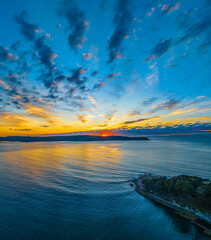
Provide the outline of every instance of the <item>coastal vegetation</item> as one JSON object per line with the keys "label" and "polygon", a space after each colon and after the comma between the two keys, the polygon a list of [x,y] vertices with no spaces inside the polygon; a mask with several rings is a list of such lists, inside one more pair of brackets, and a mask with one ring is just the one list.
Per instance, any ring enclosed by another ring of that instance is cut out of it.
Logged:
{"label": "coastal vegetation", "polygon": [[206,232],[210,234],[211,218],[211,183],[209,179],[205,179],[198,177],[194,176],[182,175],[172,177],[160,176],[155,176],[151,174],[146,174],[133,181],[136,185],[136,191],[145,196],[151,199],[175,210],[176,212],[184,217],[191,219],[195,224],[203,228]]}

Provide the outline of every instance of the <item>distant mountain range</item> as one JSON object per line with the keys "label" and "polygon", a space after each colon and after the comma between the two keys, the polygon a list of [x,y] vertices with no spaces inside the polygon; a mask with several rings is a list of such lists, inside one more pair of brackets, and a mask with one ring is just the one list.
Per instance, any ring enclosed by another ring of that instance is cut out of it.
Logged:
{"label": "distant mountain range", "polygon": [[71,136],[57,136],[39,137],[20,136],[12,136],[4,137],[0,137],[0,141],[8,141],[27,142],[39,142],[46,141],[44,142],[51,141],[114,141],[121,140],[125,141],[134,140],[150,140],[146,137],[136,137],[118,136],[105,136],[107,137],[88,135],[73,135]]}

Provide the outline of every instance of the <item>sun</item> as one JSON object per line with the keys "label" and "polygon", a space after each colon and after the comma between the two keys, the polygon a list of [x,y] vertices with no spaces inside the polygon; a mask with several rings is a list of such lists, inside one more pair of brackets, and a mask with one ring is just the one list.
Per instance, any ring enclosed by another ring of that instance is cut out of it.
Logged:
{"label": "sun", "polygon": [[110,130],[105,130],[95,133],[90,134],[93,135],[95,135],[103,137],[116,136],[117,135],[114,131]]}

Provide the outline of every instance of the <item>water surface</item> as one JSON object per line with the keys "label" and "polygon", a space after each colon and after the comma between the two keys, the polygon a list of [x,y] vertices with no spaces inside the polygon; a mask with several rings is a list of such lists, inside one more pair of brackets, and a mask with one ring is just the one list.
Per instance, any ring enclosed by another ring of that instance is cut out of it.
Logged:
{"label": "water surface", "polygon": [[146,172],[171,176],[181,174],[188,174],[202,177],[211,178],[211,135],[198,135],[192,136],[152,137],[150,141],[137,141],[89,142],[65,142],[23,143],[0,143],[0,240],[34,240],[40,239],[44,240],[89,239],[143,239],[162,239],[166,240],[187,239],[209,239],[206,235],[187,220],[181,218],[167,209],[156,204],[135,192],[134,187],[130,187],[130,180]]}

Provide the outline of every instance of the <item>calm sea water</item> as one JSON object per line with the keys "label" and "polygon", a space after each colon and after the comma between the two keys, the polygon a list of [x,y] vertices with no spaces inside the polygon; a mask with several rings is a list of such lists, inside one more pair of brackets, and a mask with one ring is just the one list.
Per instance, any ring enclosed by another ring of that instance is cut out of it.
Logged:
{"label": "calm sea water", "polygon": [[93,142],[15,143],[0,143],[0,240],[45,240],[110,239],[172,240],[181,239],[209,239],[206,235],[196,227],[167,209],[156,204],[135,192],[134,187],[130,187],[130,180],[146,172],[171,176],[179,174],[188,174],[202,177],[211,178],[211,135],[197,135],[193,136],[152,137],[150,141],[143,141]]}

